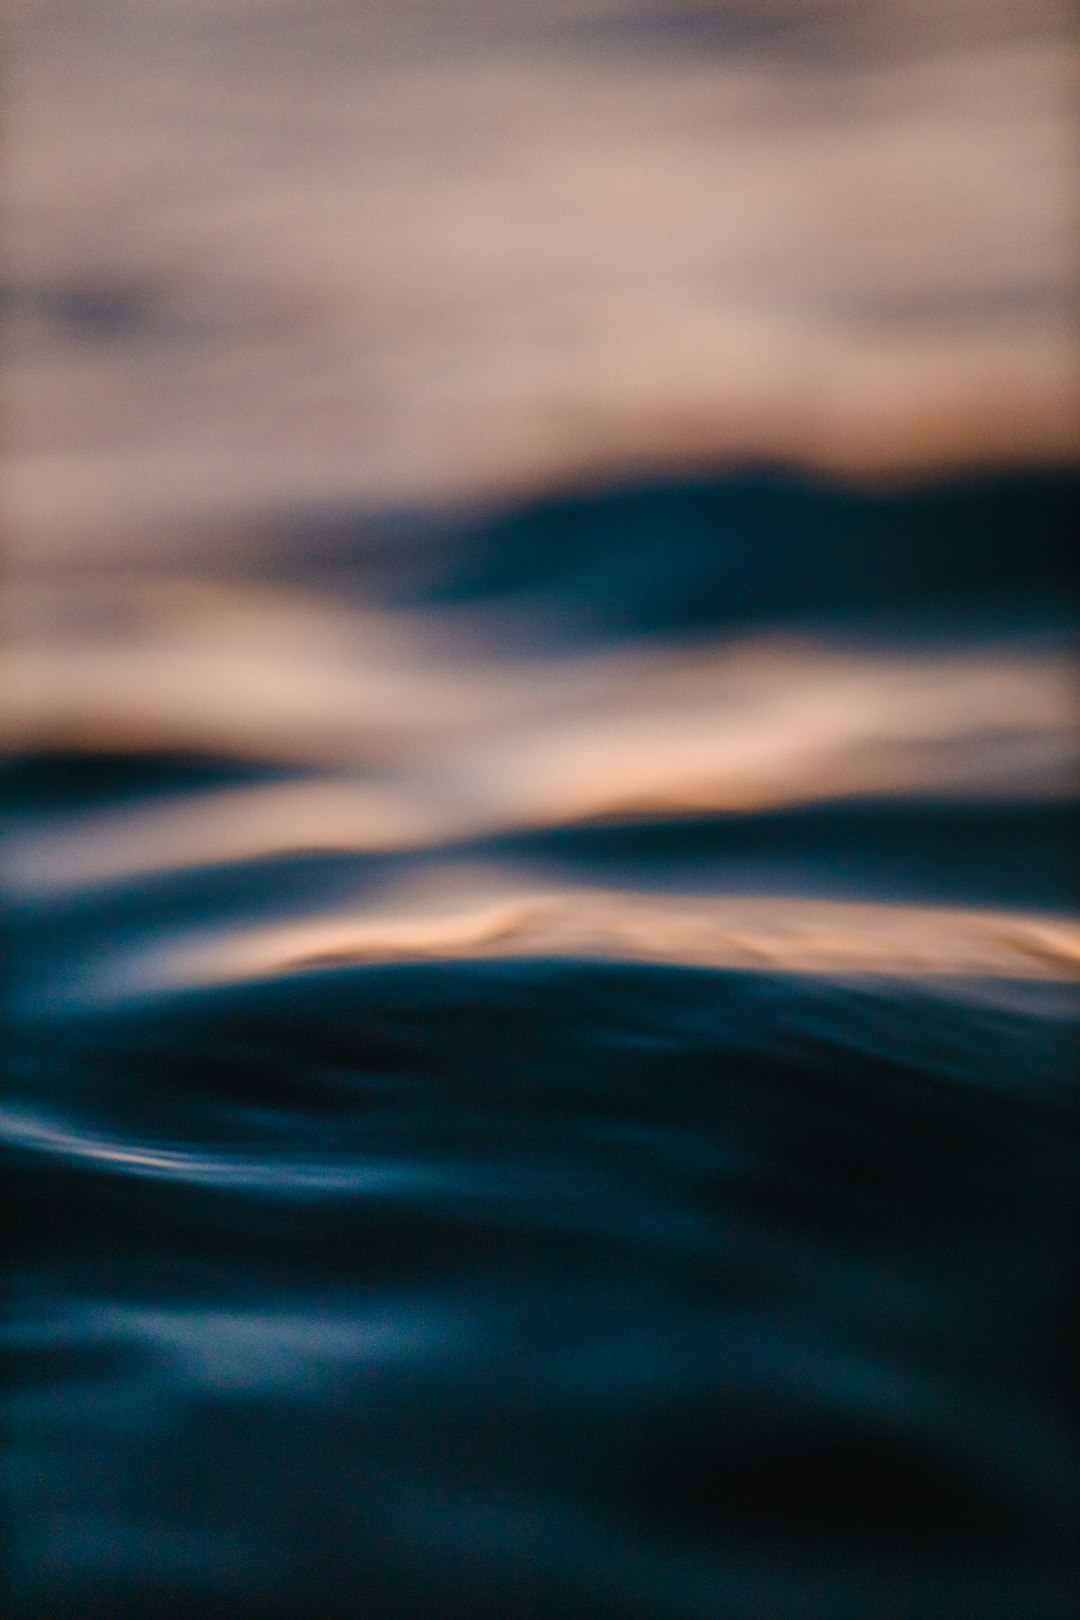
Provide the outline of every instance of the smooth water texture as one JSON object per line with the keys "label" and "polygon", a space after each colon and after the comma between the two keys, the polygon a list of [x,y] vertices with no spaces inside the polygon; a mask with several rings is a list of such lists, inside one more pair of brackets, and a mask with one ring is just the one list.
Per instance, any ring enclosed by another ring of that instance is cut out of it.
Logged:
{"label": "smooth water texture", "polygon": [[1047,475],[870,497],[765,475],[579,494],[372,545],[340,515],[299,524],[260,574],[98,569],[79,581],[26,578],[12,648],[7,833],[9,1070],[0,1126],[15,1221],[6,1327],[7,1612],[21,1620],[239,1620],[1069,1620],[1078,1586],[1076,965],[1074,608],[1065,537],[1076,481]]}

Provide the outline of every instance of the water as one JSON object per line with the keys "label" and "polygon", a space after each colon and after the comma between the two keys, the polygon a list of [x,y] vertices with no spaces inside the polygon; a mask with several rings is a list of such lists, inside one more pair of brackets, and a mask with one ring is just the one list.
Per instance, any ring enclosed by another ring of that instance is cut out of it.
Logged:
{"label": "water", "polygon": [[1073,607],[1064,538],[1076,481],[1047,476],[869,498],[765,475],[545,501],[476,527],[398,524],[391,546],[339,513],[283,519],[263,575],[206,569],[197,581],[130,569],[26,580],[13,657],[16,751],[8,762],[9,1076],[0,1122],[15,1218],[5,1343],[8,1612],[24,1620],[115,1620],[119,1615],[425,1620],[1068,1620],[1077,1588],[1075,967]]}

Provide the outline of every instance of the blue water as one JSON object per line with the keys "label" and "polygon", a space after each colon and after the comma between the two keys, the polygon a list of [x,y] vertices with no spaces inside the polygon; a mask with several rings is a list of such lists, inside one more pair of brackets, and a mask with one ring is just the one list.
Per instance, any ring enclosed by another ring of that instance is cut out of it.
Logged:
{"label": "blue water", "polygon": [[[218,1619],[405,1620],[1070,1620],[1080,1585],[1076,1347],[1080,1161],[1074,995],[1061,960],[1016,957],[1015,971],[838,967],[624,959],[612,948],[503,949],[335,952],[266,968],[148,970],[166,943],[208,944],[325,915],[339,901],[464,875],[585,894],[919,907],[940,913],[1056,921],[1074,910],[1074,796],[1038,784],[993,792],[896,787],[791,803],[488,824],[376,850],[320,844],[125,867],[123,847],[107,875],[48,880],[51,844],[9,899],[9,1079],[0,1120],[14,1222],[5,1340],[8,1613],[22,1620]],[[496,679],[507,648],[542,667],[553,650],[694,645],[752,627],[826,626],[860,648],[1054,647],[1074,615],[1064,546],[1067,478],[872,499],[759,480],[560,500],[372,559],[342,518],[301,521],[280,569],[386,611],[467,612]],[[216,751],[92,749],[72,743],[10,761],[7,809],[23,849],[43,827],[70,840],[116,815],[197,806],[201,796],[305,778],[302,763]],[[873,568],[854,569],[861,531],[874,540]]]}

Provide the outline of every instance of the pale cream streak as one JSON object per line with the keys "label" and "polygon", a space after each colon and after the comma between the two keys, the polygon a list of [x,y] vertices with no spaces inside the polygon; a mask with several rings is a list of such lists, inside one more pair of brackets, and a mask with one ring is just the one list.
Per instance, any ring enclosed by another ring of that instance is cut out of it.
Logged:
{"label": "pale cream streak", "polygon": [[1042,791],[1064,787],[1077,755],[1070,662],[1004,653],[948,657],[909,655],[852,656],[827,648],[750,645],[704,662],[636,670],[621,705],[600,716],[586,714],[511,745],[504,767],[506,789],[518,816],[544,822],[617,812],[754,808],[848,794],[898,791]]}
{"label": "pale cream streak", "polygon": [[437,616],[377,610],[294,588],[178,576],[97,574],[72,580],[22,579],[5,592],[6,669],[1,715],[8,748],[87,744],[212,747],[260,759],[373,765],[436,753],[443,739],[455,753],[468,733],[541,725],[559,717],[568,746],[576,731],[592,745],[595,723],[611,730],[615,749],[620,728],[652,724],[663,734],[717,721],[753,727],[776,705],[806,705],[797,725],[811,737],[839,726],[858,732],[870,710],[889,722],[897,738],[945,736],[959,725],[1061,727],[1072,713],[1068,649],[1008,643],[946,652],[853,651],[819,640],[782,634],[524,660],[485,652],[483,636],[469,609]]}
{"label": "pale cream streak", "polygon": [[410,848],[471,827],[469,821],[455,823],[445,811],[409,792],[346,782],[315,780],[236,789],[156,802],[151,807],[42,822],[26,833],[11,833],[4,863],[5,879],[16,892],[48,893],[142,875],[304,851],[336,849],[376,851]]}
{"label": "pale cream streak", "polygon": [[380,915],[332,915],[234,935],[202,945],[178,946],[141,965],[146,985],[209,983],[359,963],[516,957],[561,957],[646,961],[715,968],[750,968],[818,975],[879,975],[913,977],[998,976],[1011,979],[1067,981],[1080,977],[1080,923],[1072,918],[958,908],[838,902],[767,897],[691,898],[590,889],[554,893],[515,891],[479,893],[432,905],[415,899]]}
{"label": "pale cream streak", "polygon": [[[617,654],[535,665],[469,663],[374,637],[374,649],[251,647],[231,624],[218,640],[191,630],[171,645],[167,635],[109,648],[44,641],[13,658],[13,738],[17,743],[121,744],[135,737],[159,746],[225,747],[282,760],[368,760],[369,770],[157,799],[147,806],[37,819],[7,837],[6,880],[17,890],[45,892],[147,873],[303,850],[395,850],[604,814],[705,812],[793,805],[841,795],[904,792],[1052,795],[1068,793],[1077,764],[1073,660],[1064,654],[985,649],[967,654],[857,654],[825,645],[773,640],[714,647]],[[102,681],[99,656],[112,664],[112,683]],[[292,708],[276,703],[278,689],[289,692]]]}
{"label": "pale cream streak", "polygon": [[375,761],[403,735],[410,739],[488,714],[512,676],[510,670],[496,689],[486,668],[469,664],[467,648],[441,649],[436,629],[407,617],[342,606],[301,591],[180,577],[133,577],[17,582],[6,592],[6,676],[2,707],[7,745],[18,749],[46,745],[193,747],[273,759]]}
{"label": "pale cream streak", "polygon": [[120,1173],[146,1178],[218,1184],[268,1192],[310,1194],[350,1191],[381,1192],[416,1186],[425,1179],[425,1167],[326,1161],[307,1162],[281,1155],[264,1162],[253,1156],[201,1153],[188,1149],[153,1149],[89,1134],[50,1118],[13,1107],[0,1107],[0,1141],[23,1149],[85,1161]]}

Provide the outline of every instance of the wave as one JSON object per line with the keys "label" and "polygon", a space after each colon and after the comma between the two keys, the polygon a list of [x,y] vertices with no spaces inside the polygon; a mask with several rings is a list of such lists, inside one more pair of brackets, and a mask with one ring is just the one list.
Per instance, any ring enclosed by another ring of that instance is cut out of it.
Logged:
{"label": "wave", "polygon": [[[1034,516],[1030,559],[1004,487],[978,494],[836,500],[790,485],[766,500],[751,484],[547,505],[476,531],[449,573],[440,530],[396,567],[299,549],[259,581],[119,574],[22,581],[7,765],[10,1062],[0,1139],[17,1236],[2,1347],[12,1611],[21,1620],[114,1620],[118,1614],[270,1620],[821,1620],[828,1616],[1066,1620],[1077,1585],[1076,1185],[1075,663],[1050,522]],[[865,520],[884,548],[842,577],[840,538]],[[738,544],[717,549],[710,526],[743,490]],[[937,597],[946,553],[967,570],[937,617],[918,604]],[[591,532],[580,553],[545,541],[564,522]],[[837,528],[819,545],[791,526],[810,511]],[[755,595],[770,572],[782,574],[768,624]],[[802,579],[815,622],[796,629]],[[906,573],[895,548],[918,530]]]}
{"label": "wave", "polygon": [[[920,615],[939,630],[978,610],[1016,619],[1064,610],[1063,590],[1075,601],[1078,582],[1069,542],[1080,496],[1080,481],[1073,472],[988,477],[909,489],[858,489],[773,469],[761,474],[633,484],[550,495],[461,534],[428,557],[429,580],[412,580],[412,595],[461,604],[516,604],[515,635],[530,638],[529,616],[547,641],[584,632],[620,636],[766,624],[847,625]],[[343,523],[337,531],[344,562],[350,529]]]}
{"label": "wave", "polygon": [[0,1121],[20,1240],[3,1337],[8,1477],[16,1482],[16,1612],[85,1615],[153,1604],[173,1620],[196,1604],[219,1616],[366,1613],[409,1620],[537,1615],[754,1620],[762,1609],[797,1620],[845,1610],[935,1620],[945,1611],[1064,1620],[1075,1573],[1076,1460],[1062,1415],[1072,1397],[1067,1297],[1076,1171],[1070,1017],[1031,1007],[962,1002],[907,981],[850,987],[825,979],[623,963],[443,960],[414,966],[341,967],[181,992],[23,1029],[20,1070]]}
{"label": "wave", "polygon": [[[54,626],[53,638],[28,614],[26,647],[11,649],[11,740],[56,750],[62,738],[84,749],[106,733],[114,759],[128,743],[127,785],[65,807],[43,761],[35,791],[27,763],[22,766],[23,809],[11,808],[5,872],[15,891],[59,892],[130,876],[303,849],[416,850],[476,837],[598,818],[762,811],[847,798],[1067,799],[1075,783],[1074,660],[1067,644],[1007,641],[960,649],[863,648],[776,640],[588,654],[541,664],[506,658],[477,660],[453,642],[384,661],[346,611],[307,602],[313,644],[290,650],[243,590],[209,591],[207,607],[223,617],[207,629],[180,606],[152,619],[145,639],[93,623],[85,639]],[[193,748],[221,762],[195,783],[177,758],[150,793],[136,788],[138,747],[153,737],[155,750]],[[140,603],[143,587],[126,586],[101,601]],[[287,624],[292,597],[273,604]]]}
{"label": "wave", "polygon": [[783,898],[727,897],[712,900],[578,889],[561,894],[505,895],[421,912],[416,902],[388,915],[350,918],[341,915],[280,925],[231,939],[223,932],[209,946],[175,950],[164,976],[182,983],[369,961],[488,958],[511,956],[655,961],[702,967],[753,967],[797,973],[915,976],[984,976],[1070,980],[1080,972],[1080,926],[1070,917]]}

